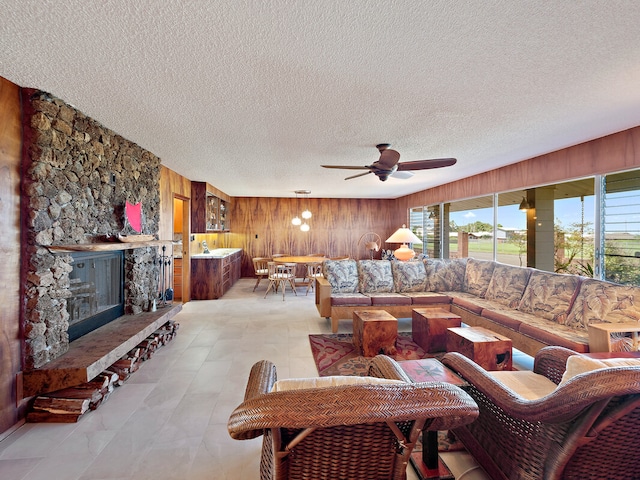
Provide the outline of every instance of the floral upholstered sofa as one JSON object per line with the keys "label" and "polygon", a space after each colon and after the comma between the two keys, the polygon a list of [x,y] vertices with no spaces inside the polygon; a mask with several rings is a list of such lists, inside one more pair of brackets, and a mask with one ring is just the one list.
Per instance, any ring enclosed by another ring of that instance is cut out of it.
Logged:
{"label": "floral upholstered sofa", "polygon": [[331,318],[332,332],[337,332],[339,320],[351,320],[353,311],[360,308],[385,310],[399,318],[411,317],[412,309],[427,306],[439,306],[460,315],[464,323],[473,326],[482,326],[512,339],[514,347],[531,355],[547,345],[563,346],[577,352],[588,352],[588,325],[592,323],[627,323],[640,321],[640,288],[570,275],[552,273],[531,268],[511,266],[497,262],[469,258],[457,259],[428,259],[406,262],[382,260],[328,260],[323,263],[324,278],[318,279],[316,291],[316,306],[321,316]]}

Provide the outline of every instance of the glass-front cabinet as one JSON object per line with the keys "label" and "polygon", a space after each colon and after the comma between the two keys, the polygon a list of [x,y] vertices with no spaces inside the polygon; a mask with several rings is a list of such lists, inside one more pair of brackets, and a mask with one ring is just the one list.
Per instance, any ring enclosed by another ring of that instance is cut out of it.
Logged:
{"label": "glass-front cabinet", "polygon": [[193,233],[201,233],[229,231],[228,210],[229,203],[227,199],[223,198],[223,194],[219,192],[212,186],[205,182],[194,182],[191,182],[192,205],[191,208],[191,229]]}

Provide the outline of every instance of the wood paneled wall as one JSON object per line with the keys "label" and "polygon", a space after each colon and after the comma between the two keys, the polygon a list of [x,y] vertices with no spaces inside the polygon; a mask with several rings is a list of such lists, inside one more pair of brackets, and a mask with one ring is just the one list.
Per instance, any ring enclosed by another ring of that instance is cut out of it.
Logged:
{"label": "wood paneled wall", "polygon": [[0,77],[0,250],[2,257],[0,264],[0,278],[2,279],[0,321],[0,440],[24,419],[24,407],[17,407],[16,390],[16,376],[22,371],[22,347],[20,327],[20,244],[20,193],[21,137],[21,118],[20,87]]}
{"label": "wood paneled wall", "polygon": [[398,199],[398,212],[403,212],[411,207],[427,205],[490,194],[563,182],[590,176],[632,169],[640,167],[640,126],[614,134],[517,163],[437,187],[432,188]]}
{"label": "wood paneled wall", "polygon": [[[190,214],[189,216],[191,189],[191,181],[185,177],[161,165],[160,188],[160,209],[159,238],[162,240],[173,240],[174,224],[174,198],[180,198],[183,202],[178,202],[184,209],[180,216],[182,219],[183,251],[188,254],[182,259],[180,268],[177,270],[182,277],[177,283],[180,285],[180,299],[184,302],[190,301],[190,263],[188,255]],[[178,254],[181,252],[167,252]]]}
{"label": "wood paneled wall", "polygon": [[[227,247],[243,248],[242,277],[253,275],[252,257],[268,256],[274,253],[285,253],[296,255],[323,253],[329,256],[349,255],[353,258],[369,258],[363,246],[357,247],[358,240],[364,233],[374,232],[380,235],[383,241],[406,221],[406,213],[398,217],[395,200],[357,199],[315,199],[234,197],[230,214],[232,230],[228,235]],[[306,207],[314,214],[309,221],[310,231],[304,232],[291,224],[291,219],[302,212]]]}
{"label": "wood paneled wall", "polygon": [[191,184],[190,180],[164,166],[161,166],[160,187],[160,209],[159,240],[172,240],[173,236],[173,209],[174,205],[173,201],[175,195],[187,199],[191,197]]}

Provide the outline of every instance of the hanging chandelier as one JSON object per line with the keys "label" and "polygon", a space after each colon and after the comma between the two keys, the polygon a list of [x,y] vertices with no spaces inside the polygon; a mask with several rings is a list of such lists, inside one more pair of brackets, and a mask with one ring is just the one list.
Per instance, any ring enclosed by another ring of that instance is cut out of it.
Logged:
{"label": "hanging chandelier", "polygon": [[[302,219],[296,215],[291,222],[294,226],[300,226],[300,231],[306,232],[310,230],[310,227],[307,222],[312,216],[312,213],[306,208],[301,214]],[[303,196],[303,198],[308,198],[308,196],[311,192],[308,190],[295,190],[296,198],[296,207],[299,202],[299,196]]]}

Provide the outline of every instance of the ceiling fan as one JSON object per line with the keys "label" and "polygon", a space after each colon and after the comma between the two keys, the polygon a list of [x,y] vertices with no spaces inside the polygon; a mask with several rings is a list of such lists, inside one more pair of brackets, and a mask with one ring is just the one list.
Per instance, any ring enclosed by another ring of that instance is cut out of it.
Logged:
{"label": "ceiling fan", "polygon": [[[347,180],[373,173],[382,181],[386,181],[390,175],[396,176],[400,178],[408,178],[413,175],[410,171],[445,167],[453,165],[457,162],[455,158],[447,158],[399,162],[400,154],[395,150],[389,148],[391,144],[383,143],[376,146],[380,153],[380,158],[372,164],[367,166],[352,166],[320,165],[325,168],[363,170],[369,170],[366,172],[344,178]],[[395,172],[403,172],[397,174]]]}

